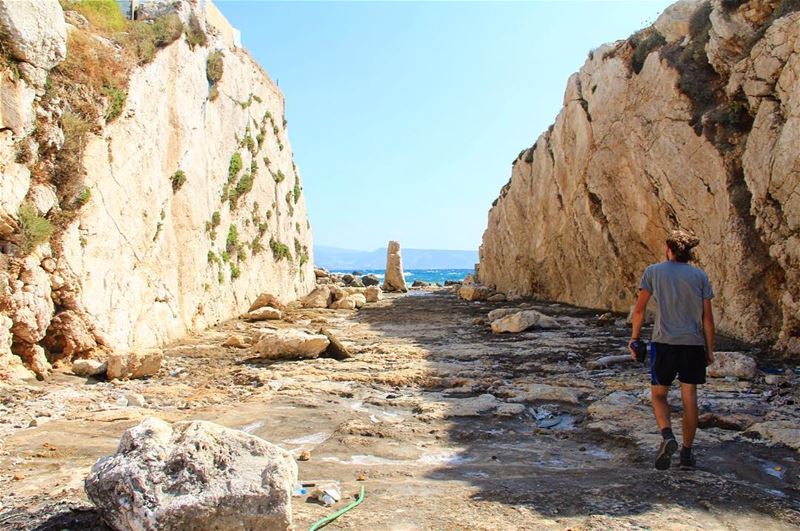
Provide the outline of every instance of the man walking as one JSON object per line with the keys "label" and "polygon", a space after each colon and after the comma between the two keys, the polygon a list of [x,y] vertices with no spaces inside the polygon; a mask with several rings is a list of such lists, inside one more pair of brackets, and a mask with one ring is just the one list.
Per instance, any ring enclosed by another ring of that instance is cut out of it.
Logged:
{"label": "man walking", "polygon": [[706,365],[713,363],[714,337],[715,331],[711,303],[714,294],[705,271],[688,264],[692,257],[691,250],[700,243],[698,239],[682,231],[675,230],[666,239],[666,261],[646,267],[640,283],[640,290],[633,314],[633,332],[628,346],[635,359],[647,303],[652,295],[658,305],[650,347],[651,398],[655,417],[663,438],[655,462],[656,469],[665,470],[670,467],[672,455],[679,447],[671,428],[670,411],[667,399],[669,387],[677,375],[680,384],[683,407],[682,435],[683,445],[680,454],[680,466],[682,470],[692,470],[695,465],[692,446],[698,423],[697,386],[706,382]]}

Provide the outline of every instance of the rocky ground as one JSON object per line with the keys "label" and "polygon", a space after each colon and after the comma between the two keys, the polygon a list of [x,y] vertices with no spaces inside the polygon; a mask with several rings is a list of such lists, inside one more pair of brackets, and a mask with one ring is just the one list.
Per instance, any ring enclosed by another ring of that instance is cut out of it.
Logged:
{"label": "rocky ground", "polygon": [[[444,291],[416,291],[370,304],[360,310],[288,309],[283,321],[252,323],[232,321],[168,347],[160,372],[154,378],[113,383],[56,372],[51,383],[0,388],[0,529],[105,529],[83,493],[83,480],[96,459],[114,452],[121,433],[149,414],[169,420],[204,419],[253,433],[310,460],[299,462],[300,480],[313,483],[339,481],[344,498],[335,508],[342,508],[363,485],[367,491],[364,503],[329,526],[334,529],[789,529],[800,527],[800,463],[798,459],[800,380],[792,368],[759,354],[761,371],[754,380],[714,379],[699,394],[704,423],[697,440],[698,471],[656,471],[652,464],[658,434],[648,405],[646,369],[632,362],[598,368],[593,362],[606,355],[621,354],[628,333],[623,317],[599,327],[597,312],[555,304],[532,302],[465,302]],[[301,327],[315,331],[325,325],[355,354],[350,360],[319,359],[267,362],[254,357],[249,349],[220,346],[233,334],[251,338],[264,328]],[[484,319],[489,310],[521,304],[556,318],[561,329],[493,335]],[[335,510],[298,496],[293,506],[295,529],[303,529]],[[753,348],[722,339],[719,350],[749,351]]]}

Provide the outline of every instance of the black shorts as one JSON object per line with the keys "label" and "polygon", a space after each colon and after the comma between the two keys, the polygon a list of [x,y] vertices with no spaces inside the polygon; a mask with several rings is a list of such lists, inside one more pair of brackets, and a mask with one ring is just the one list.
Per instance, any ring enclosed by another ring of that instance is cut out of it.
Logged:
{"label": "black shorts", "polygon": [[651,342],[649,346],[650,356],[650,365],[651,385],[670,386],[677,375],[680,382],[690,384],[706,384],[706,354],[704,346],[692,345],[673,345],[662,343]]}

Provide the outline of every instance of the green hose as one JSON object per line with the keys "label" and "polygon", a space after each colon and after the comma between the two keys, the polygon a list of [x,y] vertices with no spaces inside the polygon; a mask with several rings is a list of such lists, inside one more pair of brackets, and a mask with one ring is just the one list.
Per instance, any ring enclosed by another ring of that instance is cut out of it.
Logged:
{"label": "green hose", "polygon": [[359,497],[353,502],[347,506],[332,514],[314,523],[308,531],[315,531],[324,527],[331,522],[354,508],[360,504],[361,504],[365,496],[365,488],[362,484]]}

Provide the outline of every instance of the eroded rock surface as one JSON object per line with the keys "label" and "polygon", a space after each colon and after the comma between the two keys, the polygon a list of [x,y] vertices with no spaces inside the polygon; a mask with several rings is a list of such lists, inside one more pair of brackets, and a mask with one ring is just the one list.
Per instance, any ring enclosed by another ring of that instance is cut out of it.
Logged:
{"label": "eroded rock surface", "polygon": [[634,301],[640,276],[646,266],[663,259],[665,235],[678,226],[695,232],[702,242],[696,251],[698,265],[708,272],[717,295],[714,301],[719,330],[747,341],[769,341],[788,353],[800,354],[800,216],[798,126],[800,63],[800,14],[795,7],[761,0],[741,2],[680,2],[665,11],[652,28],[592,51],[580,71],[568,78],[563,107],[552,127],[516,159],[510,178],[492,207],[480,254],[480,282],[503,291],[514,290],[537,297],[622,312]]}

